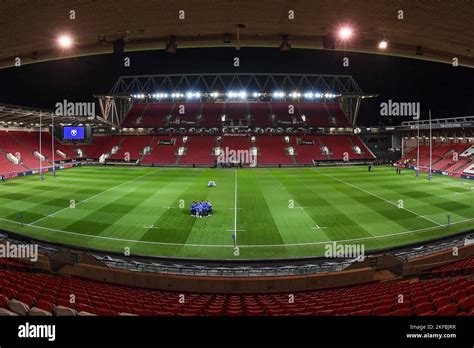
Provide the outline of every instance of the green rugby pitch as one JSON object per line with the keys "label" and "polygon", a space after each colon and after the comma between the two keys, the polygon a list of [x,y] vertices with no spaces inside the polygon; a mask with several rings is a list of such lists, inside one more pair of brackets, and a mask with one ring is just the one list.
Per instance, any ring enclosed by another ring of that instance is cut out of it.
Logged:
{"label": "green rugby pitch", "polygon": [[[472,229],[474,225],[474,181],[435,176],[430,183],[424,173],[418,180],[412,171],[407,170],[397,176],[393,167],[376,167],[369,173],[366,166],[317,168],[200,169],[183,168],[102,167],[83,166],[78,168],[60,171],[54,179],[49,173],[41,183],[38,176],[23,177],[0,183],[0,228],[38,239],[89,248],[122,253],[128,247],[132,255],[145,255],[187,258],[220,259],[260,259],[323,256],[325,245],[333,241],[352,244],[363,244],[366,251],[397,246],[444,236]],[[210,200],[214,208],[213,216],[205,218],[190,217],[189,207],[192,200]],[[238,256],[234,253],[233,233],[237,236]],[[218,187],[208,188],[207,182],[214,179]],[[451,217],[451,227],[446,226],[448,213]],[[19,212],[23,215],[23,227],[18,219]],[[71,201],[75,201],[75,208],[70,208]]]}

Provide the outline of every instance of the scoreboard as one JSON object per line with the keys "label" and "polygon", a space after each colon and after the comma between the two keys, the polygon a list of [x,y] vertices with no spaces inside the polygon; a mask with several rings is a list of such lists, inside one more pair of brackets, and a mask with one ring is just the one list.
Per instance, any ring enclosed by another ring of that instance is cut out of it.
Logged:
{"label": "scoreboard", "polygon": [[92,135],[91,128],[88,124],[84,126],[65,126],[61,127],[61,131],[62,139],[65,140],[69,141],[82,143],[83,142],[88,142],[90,139]]}
{"label": "scoreboard", "polygon": [[63,139],[70,140],[84,140],[85,131],[84,127],[63,127]]}

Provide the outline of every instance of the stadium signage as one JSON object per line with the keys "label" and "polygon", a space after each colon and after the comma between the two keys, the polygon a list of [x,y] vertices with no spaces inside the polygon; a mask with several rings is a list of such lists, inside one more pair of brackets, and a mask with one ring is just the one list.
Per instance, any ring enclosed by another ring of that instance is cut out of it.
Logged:
{"label": "stadium signage", "polygon": [[159,145],[173,145],[173,141],[171,140],[159,140]]}
{"label": "stadium signage", "polygon": [[467,125],[463,125],[460,123],[451,123],[449,124],[440,124],[440,128],[459,128]]}
{"label": "stadium signage", "polygon": [[95,116],[95,103],[91,102],[68,102],[65,98],[63,101],[55,104],[55,115],[72,116],[84,116],[92,118]]}
{"label": "stadium signage", "polygon": [[[474,122],[464,123],[455,123],[451,124],[434,122],[432,124],[432,129],[438,129],[465,128],[474,127]],[[396,127],[396,129],[400,131],[407,130],[416,130],[418,127],[416,124],[412,124],[414,125],[400,126]],[[429,124],[419,124],[419,129],[429,129]]]}
{"label": "stadium signage", "polygon": [[300,145],[314,145],[314,142],[311,140],[301,140],[300,143]]}
{"label": "stadium signage", "polygon": [[56,335],[56,329],[55,325],[37,325],[26,322],[25,325],[20,325],[18,328],[18,338],[47,338],[49,342],[55,341]]}
{"label": "stadium signage", "polygon": [[418,120],[420,117],[420,102],[399,102],[393,101],[389,98],[388,102],[382,102],[380,105],[380,115],[383,116],[398,116],[398,117],[402,116],[413,117],[413,119]]}

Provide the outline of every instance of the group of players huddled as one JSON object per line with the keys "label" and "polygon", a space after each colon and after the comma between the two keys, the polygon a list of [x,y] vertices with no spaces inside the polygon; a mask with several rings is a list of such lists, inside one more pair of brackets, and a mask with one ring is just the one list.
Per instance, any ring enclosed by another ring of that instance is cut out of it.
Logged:
{"label": "group of players huddled", "polygon": [[197,202],[193,201],[191,205],[191,215],[195,217],[201,217],[199,218],[210,216],[212,216],[212,212],[213,212],[212,208],[212,204],[208,201],[203,201]]}

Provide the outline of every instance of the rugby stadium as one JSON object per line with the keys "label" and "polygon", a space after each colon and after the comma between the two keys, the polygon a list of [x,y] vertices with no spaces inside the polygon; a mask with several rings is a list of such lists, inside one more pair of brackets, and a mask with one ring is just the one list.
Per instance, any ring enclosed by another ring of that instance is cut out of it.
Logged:
{"label": "rugby stadium", "polygon": [[0,56],[0,316],[12,317],[106,317],[271,317],[374,317],[469,317],[474,313],[474,121],[472,2],[459,1],[357,1],[204,1],[200,4],[183,1],[122,1],[67,1],[3,1],[0,6]]}

